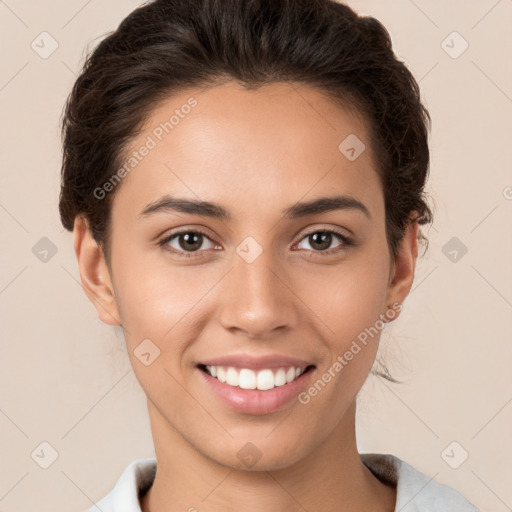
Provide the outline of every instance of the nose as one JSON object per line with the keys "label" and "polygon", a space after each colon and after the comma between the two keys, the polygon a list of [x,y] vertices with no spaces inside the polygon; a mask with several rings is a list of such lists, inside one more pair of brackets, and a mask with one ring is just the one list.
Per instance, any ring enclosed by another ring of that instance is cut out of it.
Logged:
{"label": "nose", "polygon": [[221,305],[220,322],[225,329],[252,339],[266,339],[275,336],[281,336],[287,331],[294,328],[297,324],[299,316],[297,298],[294,294],[282,265],[277,265],[272,259],[271,250],[264,250],[256,260],[249,263],[235,253],[232,268],[223,281],[219,296]]}

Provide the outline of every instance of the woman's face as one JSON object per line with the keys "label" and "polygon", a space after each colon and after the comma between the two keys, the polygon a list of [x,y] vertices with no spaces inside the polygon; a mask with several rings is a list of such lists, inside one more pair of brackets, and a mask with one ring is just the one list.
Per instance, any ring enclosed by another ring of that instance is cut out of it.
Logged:
{"label": "woman's face", "polygon": [[[117,318],[124,328],[128,352],[136,376],[146,394],[155,443],[177,442],[214,461],[233,467],[249,467],[257,460],[257,469],[285,467],[309,455],[330,439],[352,429],[355,397],[373,365],[388,304],[395,319],[399,311],[390,305],[402,302],[410,289],[416,255],[416,226],[407,232],[395,261],[391,261],[386,239],[384,199],[365,122],[336,105],[315,88],[279,83],[249,91],[232,82],[202,91],[195,88],[175,94],[153,111],[144,131],[129,145],[126,176],[119,183],[112,210],[111,274],[103,263],[95,286],[86,286],[102,305],[95,301],[101,320],[115,325]],[[86,273],[98,260],[82,257],[81,272]],[[339,198],[325,209],[325,201],[311,208],[317,200]]]}

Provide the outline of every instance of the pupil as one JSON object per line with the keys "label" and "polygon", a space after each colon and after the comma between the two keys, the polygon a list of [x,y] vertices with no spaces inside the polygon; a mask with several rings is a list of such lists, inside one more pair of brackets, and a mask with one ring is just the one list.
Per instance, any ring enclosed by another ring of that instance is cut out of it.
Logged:
{"label": "pupil", "polygon": [[320,245],[320,247],[316,247],[320,250],[323,250],[328,248],[330,245],[332,236],[330,233],[324,232],[320,232],[310,235],[310,237],[313,241],[313,244],[311,244],[314,248],[314,244]]}
{"label": "pupil", "polygon": [[[184,250],[198,249],[201,245],[201,241],[202,235],[199,233],[184,233],[180,238],[180,245]],[[183,239],[184,243],[181,242]]]}

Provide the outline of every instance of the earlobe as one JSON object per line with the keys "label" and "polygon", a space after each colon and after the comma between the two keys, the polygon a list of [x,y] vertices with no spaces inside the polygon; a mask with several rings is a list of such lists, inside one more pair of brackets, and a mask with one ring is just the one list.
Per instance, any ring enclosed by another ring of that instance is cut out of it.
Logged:
{"label": "earlobe", "polygon": [[103,251],[94,239],[90,231],[87,219],[81,216],[76,216],[74,224],[74,248],[78,264],[82,286],[86,294],[96,308],[100,320],[109,325],[117,326],[122,324],[121,323],[109,270],[104,257]]}
{"label": "earlobe", "polygon": [[[402,304],[409,293],[413,283],[416,263],[418,254],[418,232],[419,226],[417,221],[411,221],[408,225],[405,233],[399,244],[393,265],[392,277],[389,284],[386,302],[389,306],[387,307],[394,309],[392,304]],[[398,311],[392,318],[398,318],[401,306]]]}

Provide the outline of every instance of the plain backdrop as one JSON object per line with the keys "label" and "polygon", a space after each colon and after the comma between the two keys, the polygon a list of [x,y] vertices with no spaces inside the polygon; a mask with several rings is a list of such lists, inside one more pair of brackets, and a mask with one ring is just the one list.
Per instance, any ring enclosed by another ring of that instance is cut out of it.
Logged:
{"label": "plain backdrop", "polygon": [[[360,395],[358,414],[359,451],[393,453],[436,480],[451,485],[486,512],[505,512],[512,508],[511,466],[512,386],[510,366],[512,351],[512,141],[512,0],[390,0],[355,0],[348,3],[360,13],[376,16],[389,29],[397,55],[407,64],[419,82],[423,98],[432,116],[430,192],[435,210],[435,223],[427,233],[431,245],[419,262],[415,282],[400,318],[389,326],[382,336],[383,352],[393,375],[405,382],[397,386],[371,376]],[[132,373],[121,330],[101,323],[81,287],[70,233],[62,229],[58,214],[61,157],[59,117],[87,49],[93,46],[141,2],[133,0],[53,0],[48,2],[0,0],[0,57],[1,154],[0,222],[1,230],[0,304],[2,320],[0,362],[0,512],[83,510],[110,491],[126,465],[135,459],[154,455],[144,395]]]}

